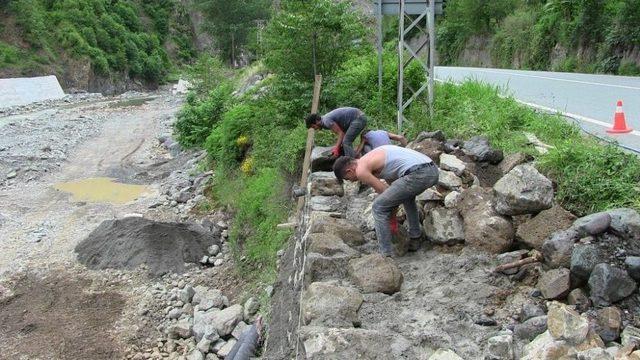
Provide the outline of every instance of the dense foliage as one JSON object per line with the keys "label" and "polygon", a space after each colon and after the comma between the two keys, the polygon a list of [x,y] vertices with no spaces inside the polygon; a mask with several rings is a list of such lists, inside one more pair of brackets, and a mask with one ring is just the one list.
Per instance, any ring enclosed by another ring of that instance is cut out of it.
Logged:
{"label": "dense foliage", "polygon": [[[163,45],[170,41],[176,48],[174,56],[177,61],[187,61],[195,56],[191,31],[186,12],[177,0],[125,0],[119,1],[97,0],[13,0],[3,6],[10,16],[14,17],[24,43],[10,44],[0,42],[0,64],[33,67],[24,69],[26,72],[37,70],[38,64],[57,63],[61,57],[88,58],[94,71],[98,74],[105,75],[116,73],[124,73],[132,77],[155,83],[162,81],[173,64]],[[27,61],[21,64],[16,61],[16,54],[28,57]]]}
{"label": "dense foliage", "polygon": [[640,74],[639,59],[627,56],[640,42],[640,0],[503,0],[487,2],[480,0],[448,0],[445,15],[438,25],[438,46],[441,63],[455,64],[460,62],[459,56],[472,36],[490,39],[491,56],[495,66],[545,70],[617,73],[627,75]]}

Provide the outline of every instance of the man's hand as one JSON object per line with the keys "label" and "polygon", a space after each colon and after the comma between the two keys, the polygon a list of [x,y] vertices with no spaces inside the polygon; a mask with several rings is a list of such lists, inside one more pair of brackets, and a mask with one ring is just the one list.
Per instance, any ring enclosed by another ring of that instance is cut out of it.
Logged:
{"label": "man's hand", "polygon": [[337,146],[332,149],[332,155],[337,158],[338,157],[340,156],[340,148],[341,147]]}

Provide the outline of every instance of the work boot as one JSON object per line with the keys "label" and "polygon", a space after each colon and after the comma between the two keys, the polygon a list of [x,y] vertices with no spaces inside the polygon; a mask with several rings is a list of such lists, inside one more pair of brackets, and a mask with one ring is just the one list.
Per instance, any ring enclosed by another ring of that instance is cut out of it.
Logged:
{"label": "work boot", "polygon": [[426,238],[424,235],[419,236],[421,237],[411,238],[409,239],[408,250],[410,252],[415,252],[419,250],[423,245],[423,243],[427,243]]}

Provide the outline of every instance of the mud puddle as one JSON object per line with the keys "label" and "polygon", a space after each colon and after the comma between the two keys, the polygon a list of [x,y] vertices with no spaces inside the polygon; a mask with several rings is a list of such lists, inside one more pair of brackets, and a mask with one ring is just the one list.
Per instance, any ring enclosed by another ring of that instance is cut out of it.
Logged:
{"label": "mud puddle", "polygon": [[89,178],[72,182],[58,183],[53,186],[56,190],[71,194],[74,202],[95,202],[117,204],[124,204],[135,200],[152,192],[147,186],[142,185],[119,183],[111,178],[106,178],[99,177],[95,178]]}

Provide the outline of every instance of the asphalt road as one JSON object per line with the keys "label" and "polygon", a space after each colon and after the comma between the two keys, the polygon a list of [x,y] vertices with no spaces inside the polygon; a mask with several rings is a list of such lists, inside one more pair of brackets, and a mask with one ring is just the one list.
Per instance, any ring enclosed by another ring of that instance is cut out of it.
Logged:
{"label": "asphalt road", "polygon": [[[451,67],[436,67],[436,79],[458,82],[473,79],[500,87],[504,93],[524,102],[574,115],[584,129],[610,139],[617,140],[620,144],[640,151],[640,101],[640,77],[533,71],[507,70],[483,68]],[[606,129],[611,127],[617,100],[622,100],[628,126],[634,129],[633,133],[613,135],[606,133]]]}

